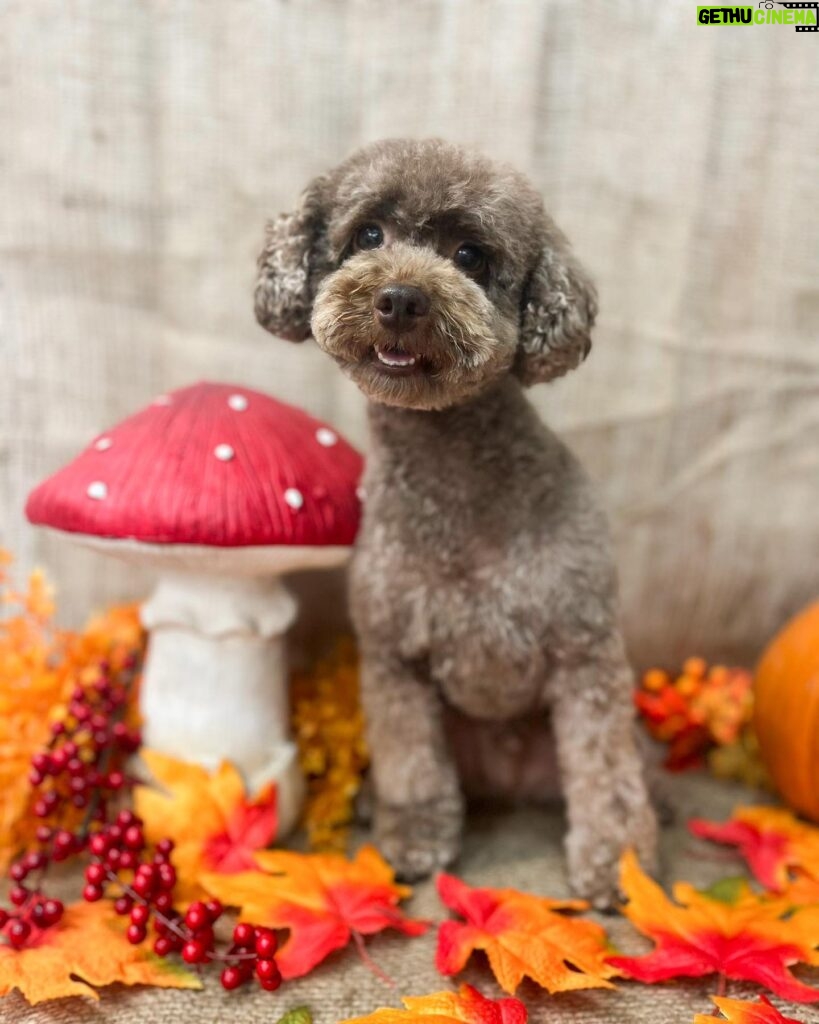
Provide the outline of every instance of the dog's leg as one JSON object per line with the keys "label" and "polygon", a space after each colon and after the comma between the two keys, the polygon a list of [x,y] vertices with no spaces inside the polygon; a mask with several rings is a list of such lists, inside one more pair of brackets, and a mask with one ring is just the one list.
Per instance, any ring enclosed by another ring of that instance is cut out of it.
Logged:
{"label": "dog's leg", "polygon": [[604,650],[595,652],[595,659],[561,667],[550,681],[553,721],[569,825],[566,843],[570,882],[575,892],[601,909],[611,905],[617,891],[618,860],[625,849],[633,846],[647,871],[654,869],[656,850],[656,819],[648,795],[641,758],[636,745],[632,697],[633,677],[625,658],[620,637],[614,637]]}
{"label": "dog's leg", "polygon": [[456,772],[444,735],[441,699],[434,685],[415,667],[397,659],[368,656],[365,651],[362,661],[362,691],[375,792],[374,832],[377,845],[401,878],[410,879],[423,877],[451,863],[459,853],[463,820],[463,802]]}

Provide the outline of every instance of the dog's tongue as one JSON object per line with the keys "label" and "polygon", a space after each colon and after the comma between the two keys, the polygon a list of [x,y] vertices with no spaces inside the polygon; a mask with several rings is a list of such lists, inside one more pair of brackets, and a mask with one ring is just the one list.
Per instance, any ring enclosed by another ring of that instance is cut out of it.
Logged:
{"label": "dog's tongue", "polygon": [[404,367],[413,365],[416,361],[416,357],[413,356],[401,349],[386,349],[376,348],[376,353],[379,361],[388,366],[399,367]]}

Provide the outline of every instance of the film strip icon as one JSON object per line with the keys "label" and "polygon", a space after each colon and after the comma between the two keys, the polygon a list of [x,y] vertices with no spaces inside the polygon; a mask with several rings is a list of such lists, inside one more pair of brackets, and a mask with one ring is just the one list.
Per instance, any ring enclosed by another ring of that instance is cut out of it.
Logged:
{"label": "film strip icon", "polygon": [[796,32],[811,32],[816,33],[819,29],[819,0],[813,0],[813,2],[780,2],[776,5],[792,10],[798,10],[813,9],[816,23],[811,25],[795,25]]}

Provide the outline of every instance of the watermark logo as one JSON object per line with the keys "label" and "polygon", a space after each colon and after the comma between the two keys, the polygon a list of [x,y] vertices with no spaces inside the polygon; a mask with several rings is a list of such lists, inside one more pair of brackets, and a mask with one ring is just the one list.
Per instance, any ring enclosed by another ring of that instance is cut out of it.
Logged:
{"label": "watermark logo", "polygon": [[718,25],[735,24],[755,26],[766,25],[793,25],[797,32],[819,32],[819,0],[808,2],[773,2],[773,0],[760,0],[756,6],[721,6],[713,5],[697,7],[697,20],[700,25]]}

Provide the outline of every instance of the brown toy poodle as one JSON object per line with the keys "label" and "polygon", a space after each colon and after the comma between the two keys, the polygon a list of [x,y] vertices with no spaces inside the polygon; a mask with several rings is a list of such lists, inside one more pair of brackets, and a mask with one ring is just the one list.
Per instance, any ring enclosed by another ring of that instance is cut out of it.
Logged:
{"label": "brown toy poodle", "polygon": [[567,847],[570,880],[576,892],[603,907],[613,899],[619,855],[630,845],[651,865],[657,832],[633,732],[632,679],[617,621],[616,579],[605,521],[584,472],[567,447],[543,424],[524,396],[525,387],[558,377],[580,364],[588,353],[597,305],[594,289],[530,183],[519,173],[439,140],[390,140],[370,145],[309,185],[295,211],[272,221],[260,260],[255,307],[258,321],[271,332],[297,342],[311,335],[368,397],[371,439],[365,479],[366,507],[351,571],[351,605],[362,654],[362,685],[375,793],[375,833],[380,848],[403,876],[421,876],[450,863],[459,852],[464,802],[452,743],[451,717],[513,731],[538,719],[551,724],[569,820]]}

